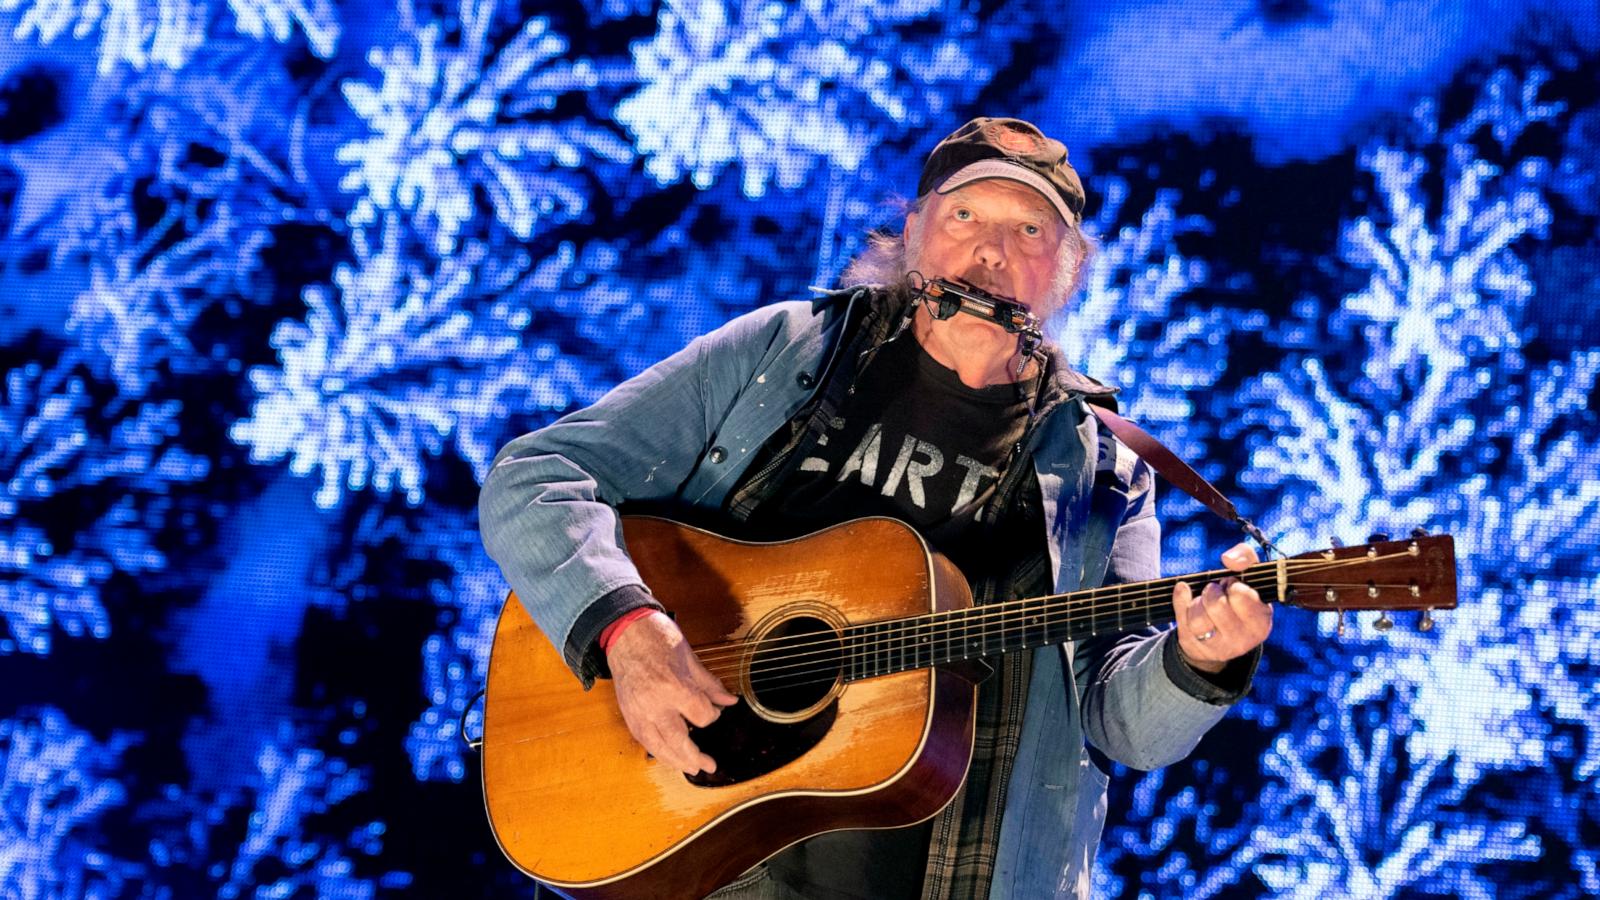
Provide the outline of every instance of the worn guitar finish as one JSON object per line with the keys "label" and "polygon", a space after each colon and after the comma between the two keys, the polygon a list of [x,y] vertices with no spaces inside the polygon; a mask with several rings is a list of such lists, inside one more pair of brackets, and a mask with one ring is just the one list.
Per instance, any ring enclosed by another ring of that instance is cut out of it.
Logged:
{"label": "worn guitar finish", "polygon": [[[693,737],[718,763],[718,773],[691,778],[650,758],[628,733],[607,679],[585,692],[513,594],[504,605],[493,644],[484,714],[483,781],[490,824],[506,856],[524,872],[565,894],[580,898],[690,898],[703,896],[792,843],[830,830],[903,826],[934,816],[958,791],[971,759],[976,692],[959,664],[986,656],[1171,621],[1170,595],[1177,580],[1189,580],[1196,591],[1222,571],[973,608],[964,577],[905,524],[882,518],[854,520],[793,541],[765,544],[739,542],[663,519],[626,517],[623,530],[629,553],[656,597],[670,610],[699,657],[742,701]],[[1315,553],[1256,565],[1241,576],[1267,600],[1318,609],[1447,609],[1455,606],[1455,562],[1450,537],[1423,537]]]}
{"label": "worn guitar finish", "polygon": [[[762,777],[719,788],[697,787],[671,766],[651,761],[626,730],[608,680],[586,693],[514,597],[505,603],[492,652],[484,722],[483,777],[490,822],[505,854],[529,874],[573,897],[700,897],[792,842],[838,828],[897,826],[933,816],[959,787],[970,759],[975,691],[959,677],[934,670],[909,671],[851,686],[838,697],[834,723],[804,756]],[[799,542],[765,545],[738,543],[662,520],[631,518],[624,523],[628,551],[655,596],[674,613],[691,646],[711,644],[745,634],[758,622],[796,601],[833,606],[858,620],[888,619],[970,606],[967,584],[951,564],[931,557],[917,534],[887,519],[855,521]]]}

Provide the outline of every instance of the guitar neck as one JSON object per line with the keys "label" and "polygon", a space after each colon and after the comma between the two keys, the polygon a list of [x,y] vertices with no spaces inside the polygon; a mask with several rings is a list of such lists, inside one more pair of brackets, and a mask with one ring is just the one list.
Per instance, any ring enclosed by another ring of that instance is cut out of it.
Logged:
{"label": "guitar neck", "polygon": [[1178,582],[1187,582],[1196,596],[1211,581],[1231,574],[1255,588],[1266,603],[1281,601],[1282,570],[1276,561],[1255,565],[1243,572],[1219,571],[1124,584],[930,614],[855,625],[845,630],[843,649],[848,659],[847,682],[934,666],[1172,623],[1171,597]]}

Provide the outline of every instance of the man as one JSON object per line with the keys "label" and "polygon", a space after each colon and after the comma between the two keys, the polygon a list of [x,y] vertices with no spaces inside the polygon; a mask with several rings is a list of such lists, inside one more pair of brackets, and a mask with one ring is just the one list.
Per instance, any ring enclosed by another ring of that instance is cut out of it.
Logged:
{"label": "man", "polygon": [[[973,315],[938,318],[910,290],[911,275],[964,282],[1048,318],[1061,312],[1085,265],[1090,244],[1081,231],[1085,194],[1064,146],[1019,119],[975,119],[940,143],[926,161],[901,240],[881,240],[854,271],[876,274],[883,285],[843,291],[813,303],[778,303],[738,318],[611,392],[597,404],[514,441],[501,452],[484,486],[479,511],[485,544],[536,622],[586,683],[609,672],[630,733],[661,763],[691,774],[717,765],[692,742],[687,727],[708,725],[735,697],[701,665],[628,560],[614,507],[624,503],[669,504],[747,538],[780,538],[867,514],[906,520],[963,569],[978,604],[1160,576],[1151,470],[1100,428],[1087,403],[1114,404],[1111,389],[1072,371],[1053,349],[1025,354],[1016,335]],[[933,821],[902,830],[830,833],[786,850],[715,895],[719,897],[1085,897],[1105,805],[1105,756],[1145,770],[1181,759],[1247,688],[1272,616],[1250,587],[1228,578],[1194,598],[1183,584],[1173,596],[1177,627],[1010,654],[980,688],[975,758],[962,792]],[[1222,556],[1236,572],[1257,560],[1243,543]]]}

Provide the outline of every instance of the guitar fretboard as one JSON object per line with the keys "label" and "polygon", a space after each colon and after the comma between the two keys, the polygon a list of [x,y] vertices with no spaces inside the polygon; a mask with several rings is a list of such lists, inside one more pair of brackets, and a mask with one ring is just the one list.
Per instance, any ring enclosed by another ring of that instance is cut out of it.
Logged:
{"label": "guitar fretboard", "polygon": [[[846,657],[846,682],[1110,634],[1117,634],[1173,622],[1171,595],[1179,581],[1187,581],[1196,596],[1214,575],[1179,577],[1105,587],[1062,595],[1042,597],[850,626],[845,630],[842,650]],[[1257,589],[1264,602],[1280,602],[1275,563],[1259,563],[1238,576]]]}

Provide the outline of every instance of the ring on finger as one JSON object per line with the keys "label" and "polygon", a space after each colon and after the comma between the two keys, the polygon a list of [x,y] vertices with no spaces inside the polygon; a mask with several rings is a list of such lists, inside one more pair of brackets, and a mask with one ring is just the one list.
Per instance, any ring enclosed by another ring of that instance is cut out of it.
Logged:
{"label": "ring on finger", "polygon": [[1195,635],[1195,639],[1200,642],[1208,641],[1216,635],[1216,629],[1212,629]]}

